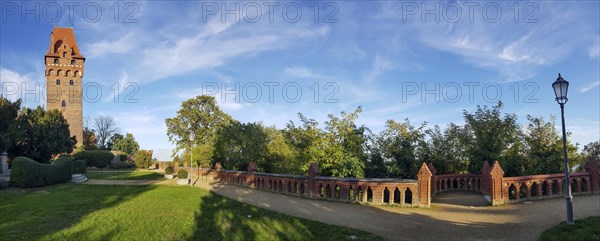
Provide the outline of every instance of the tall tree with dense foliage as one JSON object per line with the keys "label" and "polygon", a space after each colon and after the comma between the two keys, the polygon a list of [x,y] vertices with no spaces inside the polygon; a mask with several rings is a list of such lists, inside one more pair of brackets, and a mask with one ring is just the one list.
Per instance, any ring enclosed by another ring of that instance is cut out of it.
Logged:
{"label": "tall tree with dense foliage", "polygon": [[[210,96],[198,96],[182,102],[181,109],[177,111],[177,116],[173,118],[167,118],[165,121],[167,128],[167,134],[170,141],[175,144],[174,155],[182,150],[189,149],[192,144],[197,145],[214,144],[218,129],[229,124],[232,119],[230,116],[221,111],[216,102],[214,97]],[[193,142],[189,140],[192,133],[194,136]]]}
{"label": "tall tree with dense foliage", "polygon": [[240,123],[236,121],[231,121],[228,126],[223,127],[218,130],[216,139],[214,145],[215,150],[214,161],[221,162],[224,168],[232,170],[246,170],[249,162],[252,161],[256,162],[257,167],[264,167],[266,163],[267,147],[268,136],[264,131],[264,127],[259,123]]}
{"label": "tall tree with dense foliage", "polygon": [[594,141],[596,142],[591,142],[584,146],[583,148],[582,155],[583,153],[585,159],[588,160],[596,161],[600,166],[600,141]]}
{"label": "tall tree with dense foliage", "polygon": [[22,135],[22,130],[17,119],[21,103],[21,99],[16,100],[18,101],[13,102],[1,96],[0,97],[0,153],[6,151],[18,141]]}
{"label": "tall tree with dense foliage", "polygon": [[267,136],[267,152],[265,164],[262,171],[276,173],[285,173],[301,175],[307,174],[301,170],[303,165],[296,157],[293,147],[286,142],[284,130],[279,130],[273,126],[269,127],[265,127],[264,131]]}
{"label": "tall tree with dense foliage", "polygon": [[467,172],[467,168],[469,163],[468,156],[468,151],[466,147],[468,143],[468,138],[465,128],[454,123],[450,123],[443,132],[439,126],[434,126],[434,128],[426,130],[428,137],[428,147],[427,149],[430,154],[428,159],[433,162],[433,164],[438,174],[451,174]]}
{"label": "tall tree with dense foliage", "polygon": [[388,160],[392,163],[388,171],[388,175],[404,178],[415,178],[419,167],[421,163],[428,160],[420,158],[424,144],[425,130],[426,123],[424,123],[418,127],[412,126],[407,118],[403,123],[396,122],[393,120],[388,120],[386,123],[386,129],[381,133],[379,142],[384,158]]}
{"label": "tall tree with dense foliage", "polygon": [[312,162],[319,163],[325,158],[326,139],[325,141],[325,132],[318,127],[318,122],[315,120],[306,118],[303,114],[299,113],[298,114],[301,124],[297,126],[294,122],[290,121],[286,126],[284,133],[285,138],[289,145],[293,147],[294,151],[294,155],[301,167],[301,171],[305,173]]}
{"label": "tall tree with dense foliage", "polygon": [[502,102],[498,102],[498,104],[490,108],[486,106],[482,107],[478,105],[475,113],[470,113],[466,110],[463,112],[467,130],[470,136],[468,145],[470,149],[469,172],[474,173],[479,172],[485,160],[492,161],[501,159],[502,151],[508,148],[510,143],[513,143],[519,129],[517,122],[517,118],[515,114],[508,114],[502,115],[501,110],[503,106]]}
{"label": "tall tree with dense foliage", "polygon": [[130,133],[126,133],[125,137],[124,137],[120,139],[116,140],[112,146],[112,150],[114,150],[121,151],[130,155],[138,151],[139,149],[139,145],[132,134]]}
{"label": "tall tree with dense foliage", "polygon": [[94,130],[95,130],[99,148],[105,149],[109,149],[111,148],[107,145],[110,139],[114,134],[120,132],[116,124],[116,123],[112,117],[103,115],[98,115],[94,120]]}
{"label": "tall tree with dense foliage", "polygon": [[70,135],[69,126],[67,122],[60,111],[55,109],[47,111],[40,107],[34,109],[27,108],[23,109],[21,114],[17,119],[24,128],[24,133],[21,139],[16,145],[14,152],[16,155],[29,157],[36,161],[48,164],[52,156],[63,153],[71,153],[77,141],[75,137]]}
{"label": "tall tree with dense foliage", "polygon": [[349,113],[341,112],[339,117],[329,114],[328,116],[329,120],[325,122],[326,152],[325,158],[321,162],[321,172],[327,175],[339,177],[364,177],[364,161],[367,157],[364,149],[366,141],[365,135],[366,127],[362,126],[358,127],[355,123],[358,117],[358,114],[362,112],[362,107],[359,106],[354,112]]}

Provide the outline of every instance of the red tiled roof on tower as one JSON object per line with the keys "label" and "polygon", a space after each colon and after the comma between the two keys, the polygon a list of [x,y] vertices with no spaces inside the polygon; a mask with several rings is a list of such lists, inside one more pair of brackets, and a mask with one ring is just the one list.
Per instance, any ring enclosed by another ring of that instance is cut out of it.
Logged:
{"label": "red tiled roof on tower", "polygon": [[50,47],[46,56],[58,56],[58,48],[64,41],[72,50],[72,58],[84,58],[79,51],[75,35],[72,28],[66,28],[54,27],[54,28],[51,34],[51,40]]}

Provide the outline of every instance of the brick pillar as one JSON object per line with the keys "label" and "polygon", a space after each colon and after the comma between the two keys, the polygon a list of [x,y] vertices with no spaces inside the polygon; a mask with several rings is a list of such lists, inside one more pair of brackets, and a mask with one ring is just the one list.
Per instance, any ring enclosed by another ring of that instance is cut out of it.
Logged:
{"label": "brick pillar", "polygon": [[383,203],[383,199],[384,195],[383,194],[384,188],[377,186],[375,186],[371,188],[373,193],[373,197],[372,199],[373,203],[377,204],[381,204]]}
{"label": "brick pillar", "polygon": [[[417,174],[418,184],[417,193],[418,191],[419,205],[421,207],[429,207],[431,202],[431,180],[432,174],[431,172],[425,163],[423,163],[420,169]],[[415,194],[413,192],[413,203],[415,202],[414,198]]]}
{"label": "brick pillar", "polygon": [[319,197],[319,194],[320,190],[316,190],[319,188],[314,184],[316,184],[315,179],[319,174],[319,169],[317,163],[312,162],[308,170],[308,195],[311,197]]}
{"label": "brick pillar", "polygon": [[481,190],[482,194],[486,195],[490,195],[490,179],[489,175],[490,171],[490,167],[488,162],[489,161],[485,160],[483,166],[481,170],[481,182],[480,187],[481,185]]}
{"label": "brick pillar", "polygon": [[432,182],[431,189],[431,194],[434,195],[437,193],[437,183],[436,174],[436,170],[433,165],[433,162],[429,162],[428,167],[431,173],[432,173],[431,182]]}
{"label": "brick pillar", "polygon": [[253,174],[256,170],[256,163],[253,161],[252,161],[248,163],[248,165],[246,179],[246,186],[251,187],[256,187],[255,181],[254,180],[254,176]]}
{"label": "brick pillar", "polygon": [[503,204],[504,200],[502,190],[502,185],[503,185],[502,181],[504,173],[504,172],[500,165],[498,161],[496,160],[491,168],[491,170],[489,174],[490,180],[490,198],[492,202],[492,205],[498,205]]}
{"label": "brick pillar", "polygon": [[532,195],[531,194],[531,190],[532,184],[528,185],[526,185],[527,189],[526,190],[526,197],[527,199],[531,199]]}
{"label": "brick pillar", "polygon": [[338,184],[340,188],[340,193],[339,198],[342,200],[349,200],[349,186],[344,184]]}
{"label": "brick pillar", "polygon": [[599,167],[597,162],[593,160],[588,160],[585,165],[585,171],[590,175],[589,188],[592,193],[596,193],[600,192],[600,167]]}

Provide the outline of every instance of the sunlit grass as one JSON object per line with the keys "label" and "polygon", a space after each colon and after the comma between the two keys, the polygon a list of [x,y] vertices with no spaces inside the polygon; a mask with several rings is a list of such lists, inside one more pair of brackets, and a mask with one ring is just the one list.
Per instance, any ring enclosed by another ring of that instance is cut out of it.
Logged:
{"label": "sunlit grass", "polygon": [[0,240],[229,240],[353,240],[380,240],[381,238],[365,232],[289,216],[234,201],[198,188],[170,186],[112,186],[64,184],[41,189],[7,189],[0,191]]}
{"label": "sunlit grass", "polygon": [[114,171],[108,170],[106,171],[88,171],[86,174],[87,177],[91,179],[119,180],[158,180],[164,178],[161,174],[152,171],[142,170],[116,170]]}
{"label": "sunlit grass", "polygon": [[594,216],[588,218],[574,221],[576,222],[572,225],[568,225],[564,222],[549,229],[545,231],[542,234],[539,240],[542,241],[577,241],[581,240],[592,241],[600,241],[600,216]]}

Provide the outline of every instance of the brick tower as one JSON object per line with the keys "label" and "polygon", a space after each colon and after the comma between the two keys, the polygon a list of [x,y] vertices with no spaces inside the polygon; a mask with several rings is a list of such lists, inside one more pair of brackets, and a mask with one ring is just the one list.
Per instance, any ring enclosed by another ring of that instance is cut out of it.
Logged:
{"label": "brick tower", "polygon": [[83,124],[82,101],[82,80],[84,73],[84,66],[85,58],[79,50],[75,37],[74,32],[72,28],[62,28],[54,27],[50,37],[50,46],[45,56],[46,76],[46,86],[47,102],[46,106],[47,110],[55,109],[59,109],[69,124],[70,135],[77,137],[77,147],[81,146],[83,142]]}

